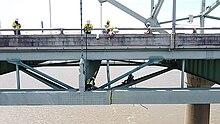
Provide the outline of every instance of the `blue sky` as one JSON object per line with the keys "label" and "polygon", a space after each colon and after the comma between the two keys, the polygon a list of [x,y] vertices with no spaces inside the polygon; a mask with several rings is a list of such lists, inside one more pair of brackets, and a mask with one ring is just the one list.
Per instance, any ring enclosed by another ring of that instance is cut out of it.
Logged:
{"label": "blue sky", "polygon": [[[11,25],[15,18],[19,18],[23,28],[40,28],[40,22],[43,21],[45,28],[49,28],[49,0],[0,0],[0,12],[1,28],[11,28]],[[80,4],[80,0],[51,0],[52,10],[52,28],[80,28],[80,10],[79,6]],[[103,3],[103,24],[108,19],[110,19],[112,24],[118,27],[144,27],[143,23],[142,23],[120,10],[108,3]],[[94,26],[95,27],[100,27],[100,3],[96,0],[83,0],[83,23],[85,23],[87,19],[90,19]],[[201,0],[177,0],[177,18],[186,17],[190,14],[194,15],[198,15],[200,12]],[[138,13],[143,16],[147,18],[150,16],[150,0],[117,0]],[[161,21],[170,20],[172,19],[172,0],[165,0],[164,4],[158,18],[160,22]],[[181,26],[195,26],[199,25],[197,20],[192,24],[188,24],[187,21],[177,22]],[[208,26],[218,26],[219,21],[211,20],[207,19],[206,24]],[[219,16],[219,7],[209,15]],[[206,5],[208,6],[214,3],[217,0],[207,0]],[[170,24],[164,26],[168,26],[172,24]]]}

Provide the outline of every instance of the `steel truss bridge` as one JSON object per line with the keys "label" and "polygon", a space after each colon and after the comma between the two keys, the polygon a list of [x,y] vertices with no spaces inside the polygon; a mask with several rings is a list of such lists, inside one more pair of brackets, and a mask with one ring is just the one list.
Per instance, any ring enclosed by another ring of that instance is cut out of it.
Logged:
{"label": "steel truss bridge", "polygon": [[[58,34],[56,35],[0,35],[0,46],[2,47],[0,51],[1,69],[0,73],[3,74],[17,70],[17,89],[12,90],[6,89],[2,89],[0,95],[1,100],[0,104],[4,105],[43,104],[95,104],[152,104],[178,104],[201,103],[220,103],[219,95],[220,89],[192,88],[176,87],[178,88],[131,88],[131,86],[165,73],[173,69],[178,69],[188,73],[193,74],[219,84],[220,80],[218,75],[220,66],[219,61],[220,55],[219,44],[220,34],[175,34],[175,42],[171,42],[171,34],[118,34],[108,41],[108,35],[100,35],[98,41],[95,34],[87,35],[82,35],[87,39],[81,42],[85,45],[80,44],[81,34],[66,35],[64,34]],[[80,76],[79,87],[73,87],[64,82],[58,80],[36,69],[35,67],[52,66],[80,66],[80,73],[74,76]],[[151,65],[155,65],[168,67],[166,69],[141,77],[128,84],[113,86],[118,81],[143,68]],[[107,73],[108,82],[104,82],[98,89],[90,91],[85,91],[85,80],[91,78],[98,71],[100,66],[107,66]],[[52,89],[20,89],[20,79],[18,69],[49,86]],[[135,68],[111,80],[109,76],[110,66],[128,66],[126,65],[136,66]],[[58,61],[64,61],[63,63],[45,64],[46,61]],[[146,60],[146,62],[139,62],[135,60]],[[183,79],[181,83],[185,83]]]}
{"label": "steel truss bridge", "polygon": [[[205,10],[204,0],[202,0],[202,13],[195,17],[200,17],[201,21],[201,28],[197,28],[201,33],[178,34],[175,30],[188,30],[192,31],[195,28],[187,28],[179,29],[175,27],[175,22],[189,18],[176,19],[176,0],[173,0],[173,21],[158,22],[157,17],[163,4],[164,0],[159,0],[155,7],[154,0],[152,2],[151,17],[147,19],[143,17],[114,0],[99,0],[100,3],[109,2],[137,19],[145,24],[149,21],[152,25],[152,30],[161,33],[159,34],[116,34],[113,38],[109,40],[107,35],[100,34],[97,40],[97,35],[93,34],[89,35],[81,34],[65,34],[64,30],[79,30],[77,29],[44,29],[45,30],[59,30],[61,34],[51,35],[53,34],[31,35],[0,35],[0,74],[5,74],[16,70],[17,82],[17,89],[0,89],[0,104],[3,105],[97,105],[120,104],[201,104],[220,103],[220,89],[216,88],[183,88],[184,78],[184,72],[198,76],[215,83],[219,85],[220,79],[219,75],[220,65],[220,34],[204,34],[203,31],[210,28],[204,28],[204,17],[220,20],[219,18],[207,15],[218,6],[220,2],[217,0],[210,8]],[[47,61],[58,61],[66,61],[60,64],[55,63],[51,65],[57,66],[61,65],[65,66],[79,66],[80,70],[79,77],[79,87],[74,87],[56,79],[36,69],[35,67],[49,66],[43,63]],[[170,71],[173,69],[178,69],[182,71],[181,87],[173,88],[130,88],[134,85]],[[113,86],[118,81],[143,68],[152,65],[165,66],[165,69],[139,78],[130,83]],[[20,70],[50,87],[50,89],[21,89],[20,84],[20,77],[19,70]],[[101,84],[97,89],[90,91],[85,91],[85,86],[86,80],[96,76],[99,70],[100,66],[106,66],[107,77],[108,81]],[[130,65],[137,67],[121,75],[114,79],[110,79],[109,67],[116,65],[125,66]],[[168,23],[173,22],[173,28],[160,28],[160,24]],[[38,31],[43,29],[22,29],[20,31]],[[140,29],[127,29],[123,28],[118,30],[146,30],[146,28]],[[1,29],[0,31],[13,31],[10,29]],[[219,28],[212,28],[209,30],[219,30]],[[172,30],[172,33],[167,33],[167,30]],[[135,60],[145,60],[145,62],[140,62]]]}

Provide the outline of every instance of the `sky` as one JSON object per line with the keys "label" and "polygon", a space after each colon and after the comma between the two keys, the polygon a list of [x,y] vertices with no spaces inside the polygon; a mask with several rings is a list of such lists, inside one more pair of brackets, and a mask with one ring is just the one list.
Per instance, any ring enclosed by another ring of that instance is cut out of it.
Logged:
{"label": "sky", "polygon": [[[41,21],[45,22],[44,23],[44,28],[50,28],[49,9],[49,0],[0,0],[0,14],[1,28],[6,29],[10,29],[13,21],[18,17],[23,29],[24,28],[41,28]],[[52,28],[80,28],[81,24],[80,15],[80,0],[51,0]],[[145,27],[143,23],[139,21],[122,11],[107,2],[102,4],[102,21],[103,26],[107,19],[111,20],[111,24],[116,27],[123,28],[141,28]],[[101,27],[100,18],[100,4],[98,0],[82,0],[83,4],[83,23],[86,23],[86,20],[90,20],[93,25],[98,28]],[[198,15],[200,12],[201,4],[201,0],[177,0],[177,18],[188,17],[189,14],[194,15]],[[151,0],[116,0],[123,4],[146,18],[150,17],[150,8]],[[166,21],[172,19],[172,0],[165,0],[164,4],[158,16],[158,21]],[[195,19],[193,23],[190,24],[185,21],[177,22],[177,25],[181,27],[194,26],[199,26],[199,20]],[[206,22],[206,27],[218,27],[219,21],[207,19]],[[220,17],[219,13],[220,7],[213,11],[210,15]],[[206,6],[212,5],[216,0],[206,0]],[[170,23],[168,24],[162,25],[162,27],[170,27],[171,25]],[[157,0],[155,0],[156,4]]]}

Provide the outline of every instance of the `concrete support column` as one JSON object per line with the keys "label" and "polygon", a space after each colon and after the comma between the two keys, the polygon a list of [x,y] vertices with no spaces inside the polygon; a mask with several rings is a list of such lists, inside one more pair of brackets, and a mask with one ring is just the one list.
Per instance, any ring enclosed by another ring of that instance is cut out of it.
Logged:
{"label": "concrete support column", "polygon": [[209,124],[210,112],[210,104],[189,104],[188,106],[187,104],[186,111],[186,123],[184,124]]}
{"label": "concrete support column", "polygon": [[[210,104],[191,104],[186,106],[186,117],[185,124],[209,124],[210,112]],[[210,88],[210,87],[215,84],[209,81],[193,75],[189,74],[187,74],[187,77],[188,87],[195,88]]]}

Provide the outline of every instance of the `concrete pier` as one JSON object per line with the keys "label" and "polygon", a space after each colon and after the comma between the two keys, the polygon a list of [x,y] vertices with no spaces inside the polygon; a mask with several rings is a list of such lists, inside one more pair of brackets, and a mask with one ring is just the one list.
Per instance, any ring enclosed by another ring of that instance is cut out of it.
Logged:
{"label": "concrete pier", "polygon": [[[209,124],[210,114],[210,104],[190,104],[186,106],[186,119],[185,124]],[[209,88],[215,84],[211,82],[202,78],[189,74],[187,74],[188,86],[188,87],[193,88]]]}

